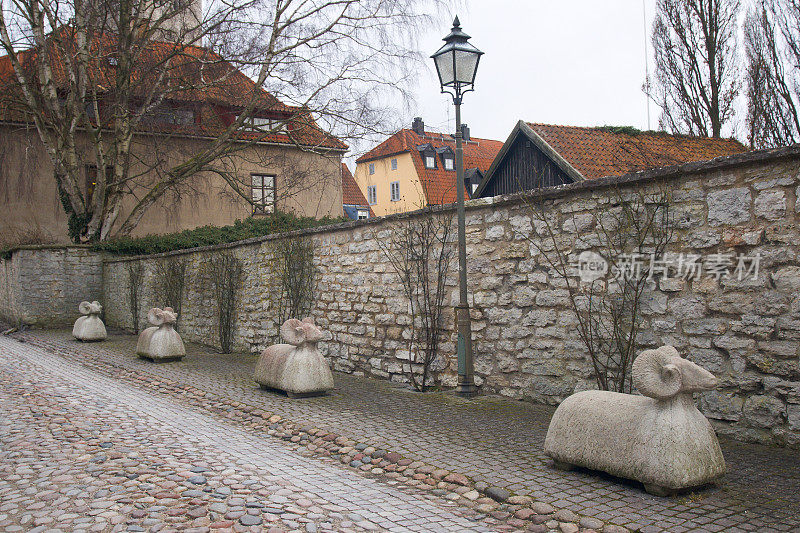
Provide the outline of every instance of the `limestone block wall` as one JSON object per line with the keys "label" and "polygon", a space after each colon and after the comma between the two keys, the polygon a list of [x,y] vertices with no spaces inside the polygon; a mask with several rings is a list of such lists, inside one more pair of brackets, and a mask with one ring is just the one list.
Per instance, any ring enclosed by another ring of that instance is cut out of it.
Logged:
{"label": "limestone block wall", "polygon": [[103,295],[102,282],[102,257],[83,246],[28,246],[13,250],[9,259],[0,259],[0,319],[13,324],[21,323],[41,327],[54,327],[71,325],[80,314],[77,309],[80,302],[86,300],[101,300]]}
{"label": "limestone block wall", "polygon": [[[575,184],[528,197],[503,197],[469,202],[467,212],[467,247],[477,380],[484,390],[520,399],[555,404],[573,392],[595,386],[591,366],[578,334],[566,287],[531,241],[546,249],[552,245],[543,222],[529,204],[540,201],[560,248],[575,253],[590,249],[600,253],[597,218],[615,207],[621,196],[667,187],[676,227],[669,253],[761,255],[758,279],[700,277],[696,280],[657,280],[645,295],[645,327],[639,339],[641,349],[666,343],[675,345],[683,355],[709,369],[721,379],[720,389],[700,395],[700,406],[721,432],[745,440],[800,447],[800,229],[798,225],[800,186],[800,150],[793,148],[737,156],[716,161]],[[245,262],[245,274],[236,335],[237,348],[259,351],[269,344],[277,331],[275,275],[269,263],[277,240],[307,236],[317,245],[318,286],[314,315],[329,337],[321,346],[337,370],[403,382],[412,363],[407,344],[409,310],[396,276],[379,245],[399,223],[426,213],[413,213],[249,241],[225,246]],[[189,339],[218,345],[210,284],[200,265],[220,249],[200,249],[176,254],[189,260],[189,278],[179,330]],[[166,256],[106,260],[104,268],[106,317],[109,324],[131,328],[131,313],[127,306],[127,263],[134,260],[145,264],[142,302],[138,311],[142,325],[147,308],[160,305],[153,267]],[[457,297],[454,269],[447,296],[446,333],[435,368],[437,380],[444,386],[455,385],[456,371],[453,310]]]}

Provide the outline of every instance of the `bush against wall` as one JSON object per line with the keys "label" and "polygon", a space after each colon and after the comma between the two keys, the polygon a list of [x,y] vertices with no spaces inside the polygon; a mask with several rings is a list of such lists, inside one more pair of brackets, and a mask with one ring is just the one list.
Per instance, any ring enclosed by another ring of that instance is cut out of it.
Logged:
{"label": "bush against wall", "polygon": [[[316,267],[314,263],[315,251],[315,245],[312,239],[308,238],[301,239],[284,239],[275,242],[273,247],[272,264],[272,269],[278,279],[279,290],[278,307],[278,328],[289,318],[301,319],[310,315],[313,308],[315,297]],[[280,333],[276,331],[276,338]]]}
{"label": "bush against wall", "polygon": [[144,266],[139,262],[131,261],[126,264],[129,282],[128,287],[128,298],[129,308],[135,333],[139,334],[139,311],[140,295],[139,290],[142,285]]}
{"label": "bush against wall", "polygon": [[159,302],[154,302],[155,305],[161,307],[170,307],[178,314],[178,323],[174,324],[176,330],[180,321],[187,266],[187,260],[180,258],[170,257],[155,263],[155,283],[159,293]]}
{"label": "bush against wall", "polygon": [[237,305],[239,301],[239,290],[242,283],[243,273],[243,262],[228,251],[212,255],[202,266],[205,275],[210,279],[213,290],[213,297],[216,305],[218,333],[220,346],[223,353],[232,353],[234,338],[234,328],[237,316]]}
{"label": "bush against wall", "polygon": [[385,240],[376,235],[374,239],[398,276],[401,283],[403,293],[409,303],[411,318],[408,339],[408,350],[411,363],[405,372],[415,390],[423,392],[432,384],[431,370],[439,354],[439,346],[443,329],[444,302],[448,278],[455,254],[455,248],[452,237],[452,213],[434,210],[427,216],[408,218],[398,223]]}
{"label": "bush against wall", "polygon": [[[617,188],[610,195],[610,202],[594,219],[596,241],[592,242],[591,251],[583,250],[580,254],[572,248],[575,244],[566,239],[558,220],[554,220],[546,202],[533,199],[527,205],[540,235],[527,235],[528,239],[569,293],[569,300],[577,321],[577,332],[588,353],[597,387],[602,390],[630,393],[632,389],[631,367],[638,349],[637,340],[643,325],[643,309],[646,304],[646,292],[654,290],[656,261],[661,259],[674,234],[674,221],[670,211],[671,191],[661,182],[650,192],[639,190],[624,193]],[[577,225],[590,227],[593,221],[569,219],[563,222],[577,232]],[[596,270],[582,272],[587,267]],[[596,264],[588,266],[589,260]]]}

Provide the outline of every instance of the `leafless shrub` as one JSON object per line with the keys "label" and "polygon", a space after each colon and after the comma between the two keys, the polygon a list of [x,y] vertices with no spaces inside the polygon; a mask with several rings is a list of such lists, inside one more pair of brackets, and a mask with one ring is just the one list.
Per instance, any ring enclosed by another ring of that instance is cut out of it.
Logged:
{"label": "leafless shrub", "polygon": [[33,220],[30,224],[26,223],[15,226],[5,228],[0,236],[0,250],[8,250],[19,246],[30,245],[44,245],[57,243],[57,239]]}
{"label": "leafless shrub", "polygon": [[[156,283],[160,290],[160,300],[157,304],[164,307],[170,307],[178,314],[178,322],[181,318],[182,302],[186,276],[187,263],[185,259],[173,257],[157,262],[155,266]],[[177,330],[178,323],[174,326]]]}
{"label": "leafless shrub", "polygon": [[670,212],[671,192],[664,184],[659,184],[655,192],[613,190],[610,205],[595,217],[595,229],[596,243],[590,248],[607,262],[609,275],[587,281],[578,280],[575,266],[580,250],[567,249],[566,240],[554,216],[556,206],[541,196],[527,202],[538,235],[527,235],[528,240],[543,258],[545,263],[568,290],[570,306],[577,319],[578,334],[588,353],[593,369],[593,376],[599,389],[621,392],[632,392],[631,366],[637,350],[637,338],[643,326],[643,307],[646,303],[646,292],[653,282],[651,257],[661,259],[674,234],[674,221]]}
{"label": "leafless shrub", "polygon": [[404,371],[416,391],[425,392],[435,382],[430,374],[439,354],[439,345],[443,331],[444,302],[448,278],[456,251],[452,238],[452,215],[438,207],[432,210],[419,216],[404,218],[389,232],[388,238],[376,235],[374,239],[400,279],[404,296],[410,304],[410,330],[407,337],[410,365],[404,365]]}
{"label": "leafless shrub", "polygon": [[278,311],[278,328],[286,320],[290,318],[301,319],[311,314],[315,298],[316,267],[314,263],[315,249],[314,242],[309,238],[301,239],[282,239],[274,244],[272,263],[273,269],[278,277],[279,288]]}
{"label": "leafless shrub", "polygon": [[222,353],[230,353],[233,348],[234,326],[235,326],[237,305],[239,300],[239,289],[242,282],[243,272],[243,266],[241,260],[237,258],[230,252],[214,254],[203,266],[203,267],[213,286],[213,294],[217,309],[219,343]]}
{"label": "leafless shrub", "polygon": [[137,261],[130,261],[126,264],[129,278],[129,289],[128,293],[130,310],[134,329],[134,333],[139,334],[139,311],[140,295],[139,291],[143,277],[143,264]]}

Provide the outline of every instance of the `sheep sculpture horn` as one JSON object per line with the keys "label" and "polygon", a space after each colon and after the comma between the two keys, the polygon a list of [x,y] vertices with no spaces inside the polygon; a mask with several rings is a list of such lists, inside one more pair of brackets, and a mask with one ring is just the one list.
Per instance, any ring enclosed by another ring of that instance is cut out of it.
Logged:
{"label": "sheep sculpture horn", "polygon": [[155,326],[159,326],[163,324],[165,320],[163,311],[159,308],[151,308],[148,314],[148,319],[151,324]]}
{"label": "sheep sculpture horn", "polygon": [[681,375],[677,368],[672,362],[673,358],[681,356],[673,346],[663,346],[657,349],[643,351],[635,360],[632,367],[632,376],[634,385],[642,395],[661,400],[672,398],[681,390]]}
{"label": "sheep sculpture horn", "polygon": [[297,319],[292,318],[284,322],[280,329],[281,336],[287,343],[295,346],[299,346],[305,341],[306,333],[303,322]]}

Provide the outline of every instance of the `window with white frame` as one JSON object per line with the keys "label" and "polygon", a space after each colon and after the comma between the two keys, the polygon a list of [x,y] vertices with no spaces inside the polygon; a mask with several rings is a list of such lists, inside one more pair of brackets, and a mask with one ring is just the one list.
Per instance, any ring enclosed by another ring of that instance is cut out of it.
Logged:
{"label": "window with white frame", "polygon": [[400,199],[400,190],[399,183],[400,182],[396,181],[390,184],[390,189],[391,201],[399,201]]}
{"label": "window with white frame", "polygon": [[371,205],[375,205],[377,202],[377,196],[376,187],[375,185],[371,185],[367,187],[367,195],[368,203]]}
{"label": "window with white frame", "polygon": [[[269,131],[275,129],[280,129],[281,123],[280,119],[253,116],[245,119],[243,124],[247,127],[265,131]],[[240,118],[238,115],[237,120]]]}
{"label": "window with white frame", "polygon": [[369,163],[368,167],[369,169],[369,173],[370,175],[374,175],[375,171],[375,164],[373,163]]}
{"label": "window with white frame", "polygon": [[424,156],[425,162],[425,167],[429,169],[433,169],[436,168],[436,160],[435,155],[431,154],[427,154]]}
{"label": "window with white frame", "polygon": [[444,166],[445,170],[450,170],[450,171],[454,169],[454,160],[452,157],[446,156],[444,158]]}
{"label": "window with white frame", "polygon": [[391,168],[393,171],[397,170],[398,166],[398,163],[396,158],[393,158],[391,161]]}
{"label": "window with white frame", "polygon": [[369,211],[364,209],[359,209],[357,212],[357,219],[360,220],[368,219],[369,215]]}
{"label": "window with white frame", "polygon": [[275,195],[275,175],[254,174],[251,176],[252,182],[252,191],[253,213],[271,213],[274,211]]}

